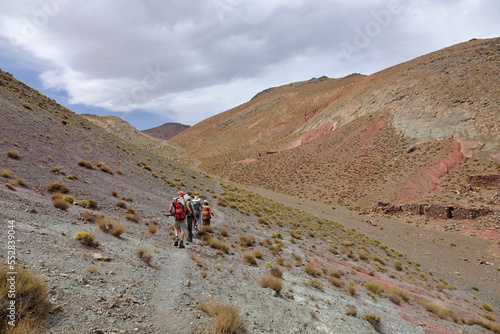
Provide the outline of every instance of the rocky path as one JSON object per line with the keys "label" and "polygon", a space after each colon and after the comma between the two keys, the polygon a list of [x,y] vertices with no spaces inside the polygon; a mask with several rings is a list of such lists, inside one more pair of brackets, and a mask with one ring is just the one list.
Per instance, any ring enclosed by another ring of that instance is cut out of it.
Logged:
{"label": "rocky path", "polygon": [[[157,277],[158,277],[151,302],[151,305],[155,305],[154,315],[152,316],[153,324],[153,329],[158,333],[190,333],[197,332],[197,321],[193,317],[191,311],[187,316],[186,309],[195,307],[195,302],[188,296],[193,291],[190,287],[192,283],[188,275],[189,270],[193,263],[189,255],[190,249],[194,247],[199,247],[193,239],[194,243],[187,245],[185,249],[180,249],[177,247],[172,247],[161,257],[156,262],[158,270]],[[224,215],[221,211],[214,209],[214,216],[211,221],[211,225],[217,228],[221,227],[224,221]]]}

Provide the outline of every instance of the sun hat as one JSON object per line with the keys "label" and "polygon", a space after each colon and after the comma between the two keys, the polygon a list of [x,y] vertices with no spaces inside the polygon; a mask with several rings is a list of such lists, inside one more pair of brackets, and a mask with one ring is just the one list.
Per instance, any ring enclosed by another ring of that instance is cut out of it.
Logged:
{"label": "sun hat", "polygon": [[195,202],[199,202],[200,200],[200,199],[196,194],[193,200]]}

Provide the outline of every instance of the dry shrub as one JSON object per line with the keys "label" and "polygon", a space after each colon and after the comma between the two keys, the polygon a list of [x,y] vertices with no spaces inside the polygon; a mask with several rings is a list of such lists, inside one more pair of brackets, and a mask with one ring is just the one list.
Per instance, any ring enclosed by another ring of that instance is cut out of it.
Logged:
{"label": "dry shrub", "polygon": [[279,256],[276,258],[276,263],[279,265],[284,266],[284,261],[283,257]]}
{"label": "dry shrub", "polygon": [[96,218],[93,214],[88,211],[86,211],[82,213],[82,218],[86,221],[94,222]]}
{"label": "dry shrub", "polygon": [[375,330],[380,331],[380,325],[381,317],[372,313],[368,313],[363,316],[363,319],[369,322],[375,329]]}
{"label": "dry shrub", "polygon": [[[46,283],[41,277],[35,276],[31,270],[17,267],[13,270],[6,266],[0,268],[0,296],[2,296],[0,312],[0,328],[4,329],[10,327],[5,333],[15,334],[20,333],[25,334],[38,332],[37,330],[48,310],[49,304],[47,300],[48,288]],[[16,272],[15,279],[15,301],[16,309],[15,314],[16,318],[14,327],[7,324],[9,320],[8,316],[11,312],[6,308],[9,306],[7,298],[11,285],[9,279],[13,276],[8,272]]]}
{"label": "dry shrub", "polygon": [[61,196],[55,196],[53,199],[53,203],[54,207],[55,207],[62,210],[66,210],[69,208],[70,204]]}
{"label": "dry shrub", "polygon": [[137,214],[131,213],[127,213],[125,216],[126,219],[130,221],[137,222],[141,221],[140,220],[139,216],[135,215]]}
{"label": "dry shrub", "polygon": [[259,282],[260,282],[260,286],[263,288],[270,288],[278,293],[281,291],[283,285],[283,281],[282,279],[272,275],[266,275],[261,278]]}
{"label": "dry shrub", "polygon": [[258,249],[255,249],[253,252],[254,257],[258,259],[261,259],[263,257],[263,253],[262,250]]}
{"label": "dry shrub", "polygon": [[68,187],[64,184],[59,182],[51,182],[45,186],[45,188],[48,192],[52,193],[56,192],[61,193],[65,193],[69,192],[69,191]]}
{"label": "dry shrub", "polygon": [[23,187],[25,186],[25,182],[24,179],[20,178],[15,179],[17,180],[13,180],[9,181],[9,185],[10,184],[17,187]]}
{"label": "dry shrub", "polygon": [[154,225],[150,225],[148,228],[149,233],[153,234],[157,232],[158,228],[158,227]]}
{"label": "dry shrub", "polygon": [[430,312],[435,314],[440,318],[444,320],[448,318],[452,318],[457,323],[459,319],[453,310],[447,307],[434,302],[420,301],[420,302],[425,309]]}
{"label": "dry shrub", "polygon": [[82,231],[75,234],[74,239],[79,240],[81,244],[86,245],[91,247],[95,247],[99,246],[99,243],[95,240],[95,236],[92,234],[86,231]]}
{"label": "dry shrub", "polygon": [[151,265],[151,261],[153,257],[153,255],[148,249],[144,247],[140,247],[136,249],[136,255],[145,263],[150,266]]}
{"label": "dry shrub", "polygon": [[351,296],[355,296],[357,292],[357,287],[356,283],[355,283],[352,281],[350,281],[348,285],[347,289]]}
{"label": "dry shrub", "polygon": [[114,197],[117,197],[118,193],[118,191],[116,190],[112,190],[111,193]]}
{"label": "dry shrub", "polygon": [[220,230],[220,234],[225,237],[227,237],[229,235],[228,228],[223,228]]}
{"label": "dry shrub", "polygon": [[342,286],[342,282],[341,279],[333,275],[329,275],[328,277],[328,281],[333,285],[337,287],[341,287]]}
{"label": "dry shrub", "polygon": [[227,254],[230,248],[230,246],[229,244],[212,237],[208,239],[207,242],[211,248],[213,248],[222,251]]}
{"label": "dry shrub", "polygon": [[245,262],[251,265],[256,265],[257,263],[255,257],[249,252],[245,252],[243,255]]}
{"label": "dry shrub", "polygon": [[314,278],[312,279],[311,279],[307,282],[305,284],[313,288],[323,292],[324,290],[323,283],[318,279]]}
{"label": "dry shrub", "polygon": [[301,263],[302,261],[302,256],[300,254],[293,252],[292,255],[296,261]]}
{"label": "dry shrub", "polygon": [[214,232],[214,228],[212,226],[204,225],[198,227],[198,233],[201,237],[202,236],[208,233],[212,233]]}
{"label": "dry shrub", "polygon": [[275,277],[282,279],[283,278],[283,274],[282,270],[278,267],[276,266],[272,266],[270,270],[270,274]]}
{"label": "dry shrub", "polygon": [[319,270],[312,264],[311,263],[307,263],[305,266],[305,272],[310,275],[312,276],[316,276],[320,274]]}
{"label": "dry shrub", "polygon": [[83,160],[79,160],[77,164],[80,166],[84,167],[88,169],[93,169],[95,168],[92,164],[91,162]]}
{"label": "dry shrub", "polygon": [[392,287],[387,290],[387,294],[388,293],[392,295],[395,295],[399,297],[406,302],[410,302],[411,301],[411,297],[408,292],[405,291],[394,287]]}
{"label": "dry shrub", "polygon": [[255,242],[255,238],[251,236],[240,236],[239,239],[239,243],[241,247],[247,247],[252,246]]}
{"label": "dry shrub", "polygon": [[103,162],[99,161],[95,164],[100,168],[101,171],[108,173],[112,175],[114,174],[111,168]]}
{"label": "dry shrub", "polygon": [[394,263],[395,269],[398,271],[402,271],[403,269],[402,262],[399,260],[395,260]]}
{"label": "dry shrub", "polygon": [[210,316],[214,318],[215,322],[214,326],[217,333],[221,333],[234,334],[241,333],[245,332],[245,327],[243,321],[239,316],[239,310],[234,306],[228,305],[212,301],[213,300],[204,300],[206,301],[201,301],[197,304],[197,308],[202,311],[206,313]]}
{"label": "dry shrub", "polygon": [[487,321],[482,319],[475,318],[471,318],[466,321],[466,324],[470,326],[474,325],[478,325],[493,332],[493,333],[500,334],[500,324],[495,323],[491,321]]}
{"label": "dry shrub", "polygon": [[357,316],[357,308],[353,305],[347,305],[346,310],[346,315],[352,316],[355,317]]}
{"label": "dry shrub", "polygon": [[121,237],[122,234],[127,232],[127,230],[125,226],[121,223],[114,225],[112,229],[111,229],[109,233],[114,236],[117,237]]}
{"label": "dry shrub", "polygon": [[383,292],[383,288],[381,287],[379,283],[372,281],[367,281],[365,284],[366,289],[376,295],[380,295],[381,292]]}
{"label": "dry shrub", "polygon": [[19,151],[15,150],[10,150],[7,152],[7,156],[10,158],[14,159],[18,159],[19,157]]}
{"label": "dry shrub", "polygon": [[126,203],[123,201],[118,201],[117,200],[116,205],[121,208],[125,208],[126,207]]}
{"label": "dry shrub", "polygon": [[11,170],[7,169],[1,169],[1,176],[5,178],[9,178],[11,176],[12,172]]}

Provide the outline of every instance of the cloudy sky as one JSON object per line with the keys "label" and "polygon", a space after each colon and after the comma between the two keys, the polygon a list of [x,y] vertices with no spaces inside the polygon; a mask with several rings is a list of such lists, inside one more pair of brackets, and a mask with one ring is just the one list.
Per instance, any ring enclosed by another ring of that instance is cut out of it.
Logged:
{"label": "cloudy sky", "polygon": [[102,0],[25,0],[0,2],[0,68],[78,113],[86,112],[102,115],[117,115],[139,129],[146,129],[171,121],[192,125],[206,118],[246,102],[262,89],[325,75],[336,79],[354,72],[369,74],[433,51],[474,38],[500,37],[500,0],[322,0]]}

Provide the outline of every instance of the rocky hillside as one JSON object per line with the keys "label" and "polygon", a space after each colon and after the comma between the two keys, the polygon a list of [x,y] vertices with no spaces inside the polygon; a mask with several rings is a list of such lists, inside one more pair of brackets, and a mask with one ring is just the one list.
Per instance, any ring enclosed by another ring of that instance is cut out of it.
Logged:
{"label": "rocky hillside", "polygon": [[190,127],[189,125],[185,125],[180,123],[170,122],[150,129],[144,130],[142,132],[156,138],[166,140],[170,139],[175,136],[182,132]]}
{"label": "rocky hillside", "polygon": [[[354,229],[350,222],[359,222],[359,214],[346,210],[340,215],[330,214],[325,218],[280,203],[200,173],[146,150],[99,127],[16,80],[8,73],[0,72],[0,109],[1,125],[0,160],[0,217],[4,250],[0,257],[5,265],[10,261],[14,269],[1,266],[0,301],[0,332],[5,333],[226,333],[378,333],[500,333],[498,322],[500,294],[498,289],[495,259],[478,243],[466,255],[484,259],[484,265],[456,259],[456,248],[450,245],[447,234],[431,231],[438,241],[428,246],[426,254],[438,254],[461,275],[454,274],[437,262],[412,260],[413,250],[401,250]],[[173,248],[172,218],[165,217],[169,201],[179,188],[209,200],[215,213],[211,228],[204,228],[186,249]],[[362,225],[380,230],[394,219],[366,216]],[[16,272],[15,296],[10,296],[7,272]],[[420,240],[428,232],[416,226],[411,235]],[[404,247],[413,245],[403,240],[410,232],[401,229],[398,239]],[[465,239],[453,239],[465,251],[469,246]],[[6,322],[11,314],[15,317],[15,328]],[[6,310],[13,300],[17,306],[15,311]],[[8,250],[15,253],[14,263]]]}
{"label": "rocky hillside", "polygon": [[179,146],[172,142],[168,142],[147,134],[138,130],[127,122],[116,116],[100,116],[88,114],[82,114],[81,116],[96,125],[126,141],[132,143],[137,146],[159,155],[167,157],[171,159],[176,159],[182,157],[185,151]]}
{"label": "rocky hillside", "polygon": [[500,65],[500,38],[484,40],[473,40],[434,52],[368,76],[355,74],[339,79],[320,78],[267,89],[246,103],[199,123],[172,139],[189,151],[190,156],[199,163],[200,169],[241,183],[257,185],[289,194],[365,209],[369,209],[379,201],[398,206],[410,203],[419,206],[421,212],[430,212],[428,205],[433,203],[442,205],[445,219],[457,207],[473,207],[486,206],[493,211],[500,208],[500,190],[496,181],[474,184],[469,181],[474,178],[493,180],[500,176],[500,91],[498,69]]}

